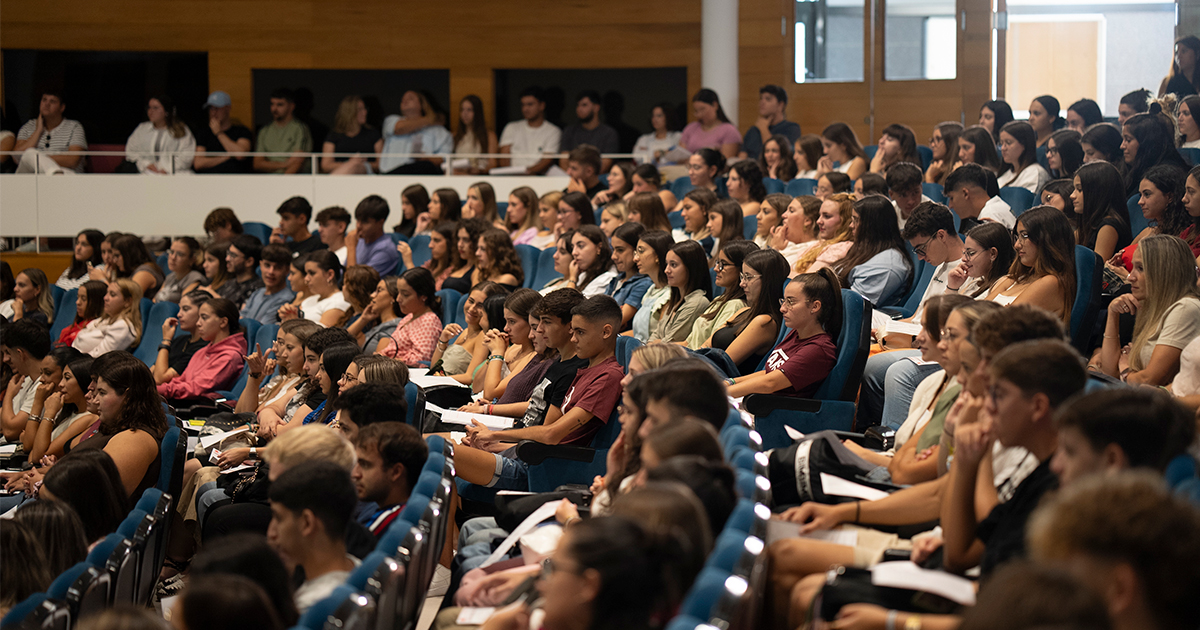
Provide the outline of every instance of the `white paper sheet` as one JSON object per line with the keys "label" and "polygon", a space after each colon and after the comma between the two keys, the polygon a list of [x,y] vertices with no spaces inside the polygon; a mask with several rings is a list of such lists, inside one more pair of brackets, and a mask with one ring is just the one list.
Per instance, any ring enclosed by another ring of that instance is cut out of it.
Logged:
{"label": "white paper sheet", "polygon": [[249,431],[249,426],[242,426],[242,427],[214,435],[204,436],[199,439],[199,443],[201,447],[207,449],[227,438],[241,433]]}
{"label": "white paper sheet", "polygon": [[462,607],[456,621],[457,625],[464,626],[476,626],[484,624],[494,613],[496,609],[493,607]]}
{"label": "white paper sheet", "polygon": [[243,464],[236,467],[231,468],[220,471],[220,474],[229,474],[238,472],[244,470],[253,468],[253,464]]}
{"label": "white paper sheet", "polygon": [[426,409],[440,414],[443,423],[472,426],[472,421],[477,421],[492,430],[500,430],[512,428],[513,424],[513,418],[449,410],[427,403]]}
{"label": "white paper sheet", "polygon": [[922,328],[919,324],[897,320],[892,320],[887,323],[887,334],[904,334],[916,336],[921,332]]}
{"label": "white paper sheet", "polygon": [[826,473],[820,473],[820,479],[823,491],[828,495],[848,497],[871,501],[881,499],[888,496],[887,492],[873,488]]}
{"label": "white paper sheet", "polygon": [[974,584],[966,579],[946,572],[923,569],[911,561],[882,562],[872,568],[872,584],[879,586],[911,589],[936,594],[966,606],[974,606],[976,598]]}
{"label": "white paper sheet", "polygon": [[804,538],[848,546],[857,546],[857,532],[849,529],[827,530],[819,530],[804,534],[800,534],[801,524],[771,518],[767,523],[767,543],[769,544],[781,539],[794,538]]}
{"label": "white paper sheet", "polygon": [[504,557],[507,553],[520,538],[529,532],[543,521],[554,517],[559,501],[551,501],[542,505],[523,521],[484,562],[480,567],[486,567],[497,562]]}
{"label": "white paper sheet", "polygon": [[446,376],[431,376],[427,375],[414,376],[410,371],[410,380],[414,383],[423,388],[428,388],[439,386],[465,387],[467,386],[450,377]]}
{"label": "white paper sheet", "polygon": [[15,454],[16,450],[21,445],[17,443],[9,444],[0,445],[0,456],[7,456]]}
{"label": "white paper sheet", "polygon": [[526,175],[527,173],[525,167],[517,166],[510,166],[506,167],[496,167],[489,170],[489,175]]}

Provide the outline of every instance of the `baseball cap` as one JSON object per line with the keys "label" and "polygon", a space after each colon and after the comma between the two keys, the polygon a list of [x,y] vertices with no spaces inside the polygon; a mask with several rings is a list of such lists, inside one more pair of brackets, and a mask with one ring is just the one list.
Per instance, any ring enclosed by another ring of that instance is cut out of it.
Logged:
{"label": "baseball cap", "polygon": [[231,105],[231,98],[225,91],[214,91],[209,96],[204,106],[205,109],[212,107],[223,107]]}

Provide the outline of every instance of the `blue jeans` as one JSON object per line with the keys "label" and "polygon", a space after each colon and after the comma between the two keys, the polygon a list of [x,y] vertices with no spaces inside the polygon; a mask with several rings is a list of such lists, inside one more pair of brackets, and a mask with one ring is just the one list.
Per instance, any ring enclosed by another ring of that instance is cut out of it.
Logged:
{"label": "blue jeans", "polygon": [[898,429],[906,419],[916,388],[923,379],[942,368],[936,363],[918,365],[907,359],[920,357],[920,351],[911,349],[879,353],[869,358],[864,371],[859,411],[860,426],[867,426],[861,419],[866,419],[872,422],[876,420],[888,428]]}
{"label": "blue jeans", "polygon": [[[496,465],[492,479],[486,484],[481,486],[458,480],[460,496],[467,499],[491,503],[494,499],[497,490],[529,491],[528,474],[528,464],[511,456],[503,454],[494,454]],[[507,449],[506,454],[516,449]]]}

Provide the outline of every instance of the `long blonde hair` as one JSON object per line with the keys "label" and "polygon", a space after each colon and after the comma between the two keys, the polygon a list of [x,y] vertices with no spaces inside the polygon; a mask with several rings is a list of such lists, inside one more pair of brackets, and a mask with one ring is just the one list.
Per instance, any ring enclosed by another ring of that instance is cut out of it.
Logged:
{"label": "long blonde hair", "polygon": [[54,309],[52,296],[52,292],[49,286],[48,279],[44,271],[35,267],[23,269],[18,275],[25,275],[28,281],[38,290],[37,305],[37,310],[45,315],[51,324],[54,322]]}
{"label": "long blonde hair", "polygon": [[129,323],[133,331],[135,340],[133,346],[137,345],[140,340],[142,332],[142,323],[140,311],[140,304],[143,297],[143,291],[140,285],[129,278],[119,278],[111,282],[117,284],[126,302],[121,312],[115,317],[105,314],[101,322],[112,323],[119,319],[124,319]]}
{"label": "long blonde hair", "polygon": [[827,200],[838,204],[841,221],[839,230],[835,236],[828,240],[823,240],[808,249],[797,261],[794,267],[795,273],[807,273],[809,268],[824,251],[832,245],[852,239],[850,224],[855,200],[855,196],[850,193],[839,193],[832,196]]}
{"label": "long blonde hair", "polygon": [[363,99],[357,95],[348,95],[341,100],[336,114],[332,130],[334,133],[345,134],[357,125],[357,106]]}
{"label": "long blonde hair", "polygon": [[1183,298],[1200,298],[1200,292],[1196,285],[1196,264],[1190,248],[1181,238],[1170,235],[1151,235],[1142,240],[1137,251],[1141,254],[1143,271],[1142,280],[1146,296],[1137,313],[1129,359],[1131,370],[1143,370],[1146,366],[1141,358],[1142,351],[1149,341],[1150,337],[1160,332],[1166,311]]}

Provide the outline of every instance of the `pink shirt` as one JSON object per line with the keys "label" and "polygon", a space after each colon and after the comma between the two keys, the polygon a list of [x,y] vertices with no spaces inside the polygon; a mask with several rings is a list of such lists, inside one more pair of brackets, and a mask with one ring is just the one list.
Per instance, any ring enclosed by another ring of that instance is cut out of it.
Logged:
{"label": "pink shirt", "polygon": [[416,366],[421,362],[430,361],[443,327],[438,316],[431,311],[414,320],[412,314],[404,316],[391,336],[391,343],[382,350],[383,355],[403,361],[407,366]]}
{"label": "pink shirt", "polygon": [[692,122],[685,127],[682,133],[680,144],[688,150],[693,152],[702,148],[713,148],[719,150],[723,144],[729,143],[740,144],[742,137],[737,128],[730,123],[722,123],[710,130],[705,131],[699,122]]}

